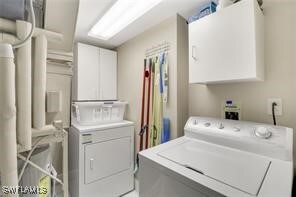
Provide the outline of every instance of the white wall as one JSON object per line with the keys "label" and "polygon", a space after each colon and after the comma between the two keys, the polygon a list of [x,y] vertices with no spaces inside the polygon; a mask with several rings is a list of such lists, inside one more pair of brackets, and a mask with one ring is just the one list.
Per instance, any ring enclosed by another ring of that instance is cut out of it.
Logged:
{"label": "white wall", "polygon": [[[56,65],[51,63],[47,63],[47,78],[46,91],[61,91],[61,99],[62,111],[57,113],[46,113],[46,124],[52,124],[53,121],[58,120],[62,120],[64,128],[70,128],[70,117],[71,95],[71,86],[72,72],[72,68],[68,66],[64,65]],[[54,166],[59,174],[62,173],[62,147],[61,143],[51,143],[51,156]]]}
{"label": "white wall", "polygon": [[[265,82],[260,82],[240,83],[221,85],[190,85],[189,90],[189,115],[195,115],[221,117],[221,103],[227,99],[237,100],[242,102],[242,116],[243,120],[255,121],[272,124],[272,117],[267,114],[267,98],[282,98],[283,104],[283,116],[278,117],[278,124],[294,128],[296,131],[296,20],[296,1],[270,0],[264,0],[265,29]],[[296,147],[294,144],[294,152],[296,152]]]}
{"label": "white wall", "polygon": [[188,26],[186,20],[182,17],[178,16],[180,17],[177,17],[177,74],[178,72],[177,81],[177,100],[178,122],[178,137],[183,135],[184,133],[184,127],[188,118],[189,114],[188,113],[188,98],[189,80],[188,82],[189,76],[189,69],[188,60],[189,62],[188,55],[189,51],[188,34]]}
{"label": "white wall", "polygon": [[60,51],[71,52],[73,52],[74,36],[77,16],[79,4],[79,0],[47,0],[46,3],[45,15],[44,22],[45,29],[52,30],[50,31],[58,32],[63,34],[63,40],[60,42],[52,42],[48,43],[48,49]]}

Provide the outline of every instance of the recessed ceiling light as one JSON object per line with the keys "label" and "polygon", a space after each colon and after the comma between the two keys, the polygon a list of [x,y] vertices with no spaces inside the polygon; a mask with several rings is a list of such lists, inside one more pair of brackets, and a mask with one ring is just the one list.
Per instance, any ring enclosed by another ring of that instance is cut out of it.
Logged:
{"label": "recessed ceiling light", "polygon": [[115,3],[106,13],[91,29],[88,33],[89,36],[95,37],[104,40],[108,40],[127,26],[143,15],[163,0],[117,0]]}

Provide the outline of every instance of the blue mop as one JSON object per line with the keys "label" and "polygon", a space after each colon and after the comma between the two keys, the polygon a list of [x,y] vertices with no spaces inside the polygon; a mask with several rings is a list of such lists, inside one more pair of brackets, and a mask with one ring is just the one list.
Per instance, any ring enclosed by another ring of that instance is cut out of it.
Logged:
{"label": "blue mop", "polygon": [[161,143],[164,143],[169,141],[170,139],[170,119],[168,118],[163,118],[163,130],[161,138]]}

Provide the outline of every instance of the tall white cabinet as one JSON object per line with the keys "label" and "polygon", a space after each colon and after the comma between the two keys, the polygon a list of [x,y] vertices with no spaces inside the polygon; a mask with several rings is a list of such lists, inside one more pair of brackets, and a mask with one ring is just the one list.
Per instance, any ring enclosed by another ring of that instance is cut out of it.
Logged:
{"label": "tall white cabinet", "polygon": [[75,62],[73,84],[72,88],[73,96],[73,100],[79,101],[86,100],[117,100],[117,52],[93,46],[80,43],[77,43],[75,47]]}
{"label": "tall white cabinet", "polygon": [[258,5],[257,0],[244,0],[202,18],[194,22],[189,24],[189,83],[219,83],[245,81],[259,81],[264,79],[264,16]]}

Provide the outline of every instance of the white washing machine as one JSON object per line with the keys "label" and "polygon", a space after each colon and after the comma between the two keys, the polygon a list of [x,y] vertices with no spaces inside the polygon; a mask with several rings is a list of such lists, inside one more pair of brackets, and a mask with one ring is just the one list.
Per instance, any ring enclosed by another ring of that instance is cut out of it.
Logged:
{"label": "white washing machine", "polygon": [[108,124],[89,126],[84,126],[74,123],[70,129],[69,136],[69,184],[71,197],[118,197],[134,189],[134,177],[133,173],[134,165],[134,123],[127,121],[123,121],[121,122]]}
{"label": "white washing machine", "polygon": [[185,136],[150,149],[140,152],[139,179],[139,191],[140,197],[203,197],[207,196],[252,197],[256,196],[261,197],[290,197],[291,195],[293,176],[293,158],[292,154],[293,140],[293,131],[289,128],[250,122],[226,120],[212,118],[192,117],[187,122],[185,128]]}

